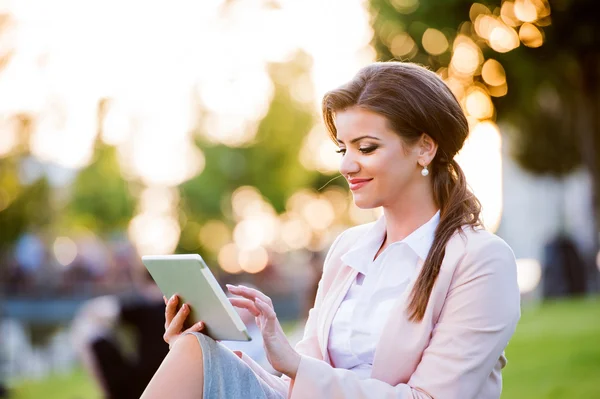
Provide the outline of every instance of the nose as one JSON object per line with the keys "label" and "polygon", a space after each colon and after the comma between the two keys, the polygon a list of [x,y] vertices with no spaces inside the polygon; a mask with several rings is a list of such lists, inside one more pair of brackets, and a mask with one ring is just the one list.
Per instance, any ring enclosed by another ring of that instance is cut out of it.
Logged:
{"label": "nose", "polygon": [[358,173],[360,170],[360,165],[357,160],[355,156],[348,150],[342,158],[340,165],[340,172],[343,176],[347,177],[354,174]]}

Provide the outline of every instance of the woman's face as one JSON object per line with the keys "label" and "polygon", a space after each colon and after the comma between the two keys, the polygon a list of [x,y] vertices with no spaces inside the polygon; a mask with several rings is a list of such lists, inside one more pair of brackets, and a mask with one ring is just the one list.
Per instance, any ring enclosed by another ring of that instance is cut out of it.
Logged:
{"label": "woman's face", "polygon": [[335,121],[339,150],[342,155],[340,170],[341,174],[347,179],[354,198],[355,204],[360,208],[390,207],[407,196],[415,184],[422,183],[424,178],[420,172],[423,168],[418,165],[418,146],[409,147],[401,139],[399,135],[390,129],[386,118],[376,113],[355,107],[336,113]]}

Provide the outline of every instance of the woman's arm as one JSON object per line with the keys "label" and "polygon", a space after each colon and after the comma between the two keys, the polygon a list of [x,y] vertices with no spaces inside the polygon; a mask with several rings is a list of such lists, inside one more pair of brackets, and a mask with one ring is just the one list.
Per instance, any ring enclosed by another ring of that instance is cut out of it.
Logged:
{"label": "woman's arm", "polygon": [[471,399],[479,397],[482,386],[489,377],[514,331],[520,315],[518,287],[516,281],[516,265],[511,249],[502,240],[493,240],[475,253],[467,254],[458,269],[438,321],[432,333],[431,341],[408,383],[392,386],[376,379],[361,380],[351,370],[335,369],[325,362],[306,356],[302,356],[291,394],[291,399],[322,397],[364,399],[370,398],[423,399],[437,398],[450,399]]}

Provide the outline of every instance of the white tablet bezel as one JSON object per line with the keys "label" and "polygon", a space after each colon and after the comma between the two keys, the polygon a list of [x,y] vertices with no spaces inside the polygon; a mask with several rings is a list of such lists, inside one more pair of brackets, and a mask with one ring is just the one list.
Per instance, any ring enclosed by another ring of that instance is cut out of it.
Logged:
{"label": "white tablet bezel", "polygon": [[161,255],[143,256],[141,260],[164,295],[169,298],[176,293],[180,299],[179,305],[186,303],[190,305],[191,311],[187,320],[194,323],[202,320],[205,324],[205,328],[202,332],[216,340],[247,341],[251,340],[245,325],[201,256],[197,254],[180,254],[176,255]]}

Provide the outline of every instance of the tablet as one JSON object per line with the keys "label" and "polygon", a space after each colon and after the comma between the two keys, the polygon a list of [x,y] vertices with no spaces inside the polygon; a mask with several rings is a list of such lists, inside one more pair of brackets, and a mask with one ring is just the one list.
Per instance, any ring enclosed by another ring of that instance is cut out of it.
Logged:
{"label": "tablet", "polygon": [[184,255],[173,255],[143,256],[141,260],[164,295],[169,298],[176,293],[180,298],[179,307],[184,303],[190,304],[191,312],[187,319],[186,327],[202,320],[206,324],[202,332],[216,340],[247,341],[251,340],[244,323],[200,255],[194,254],[186,254]]}

